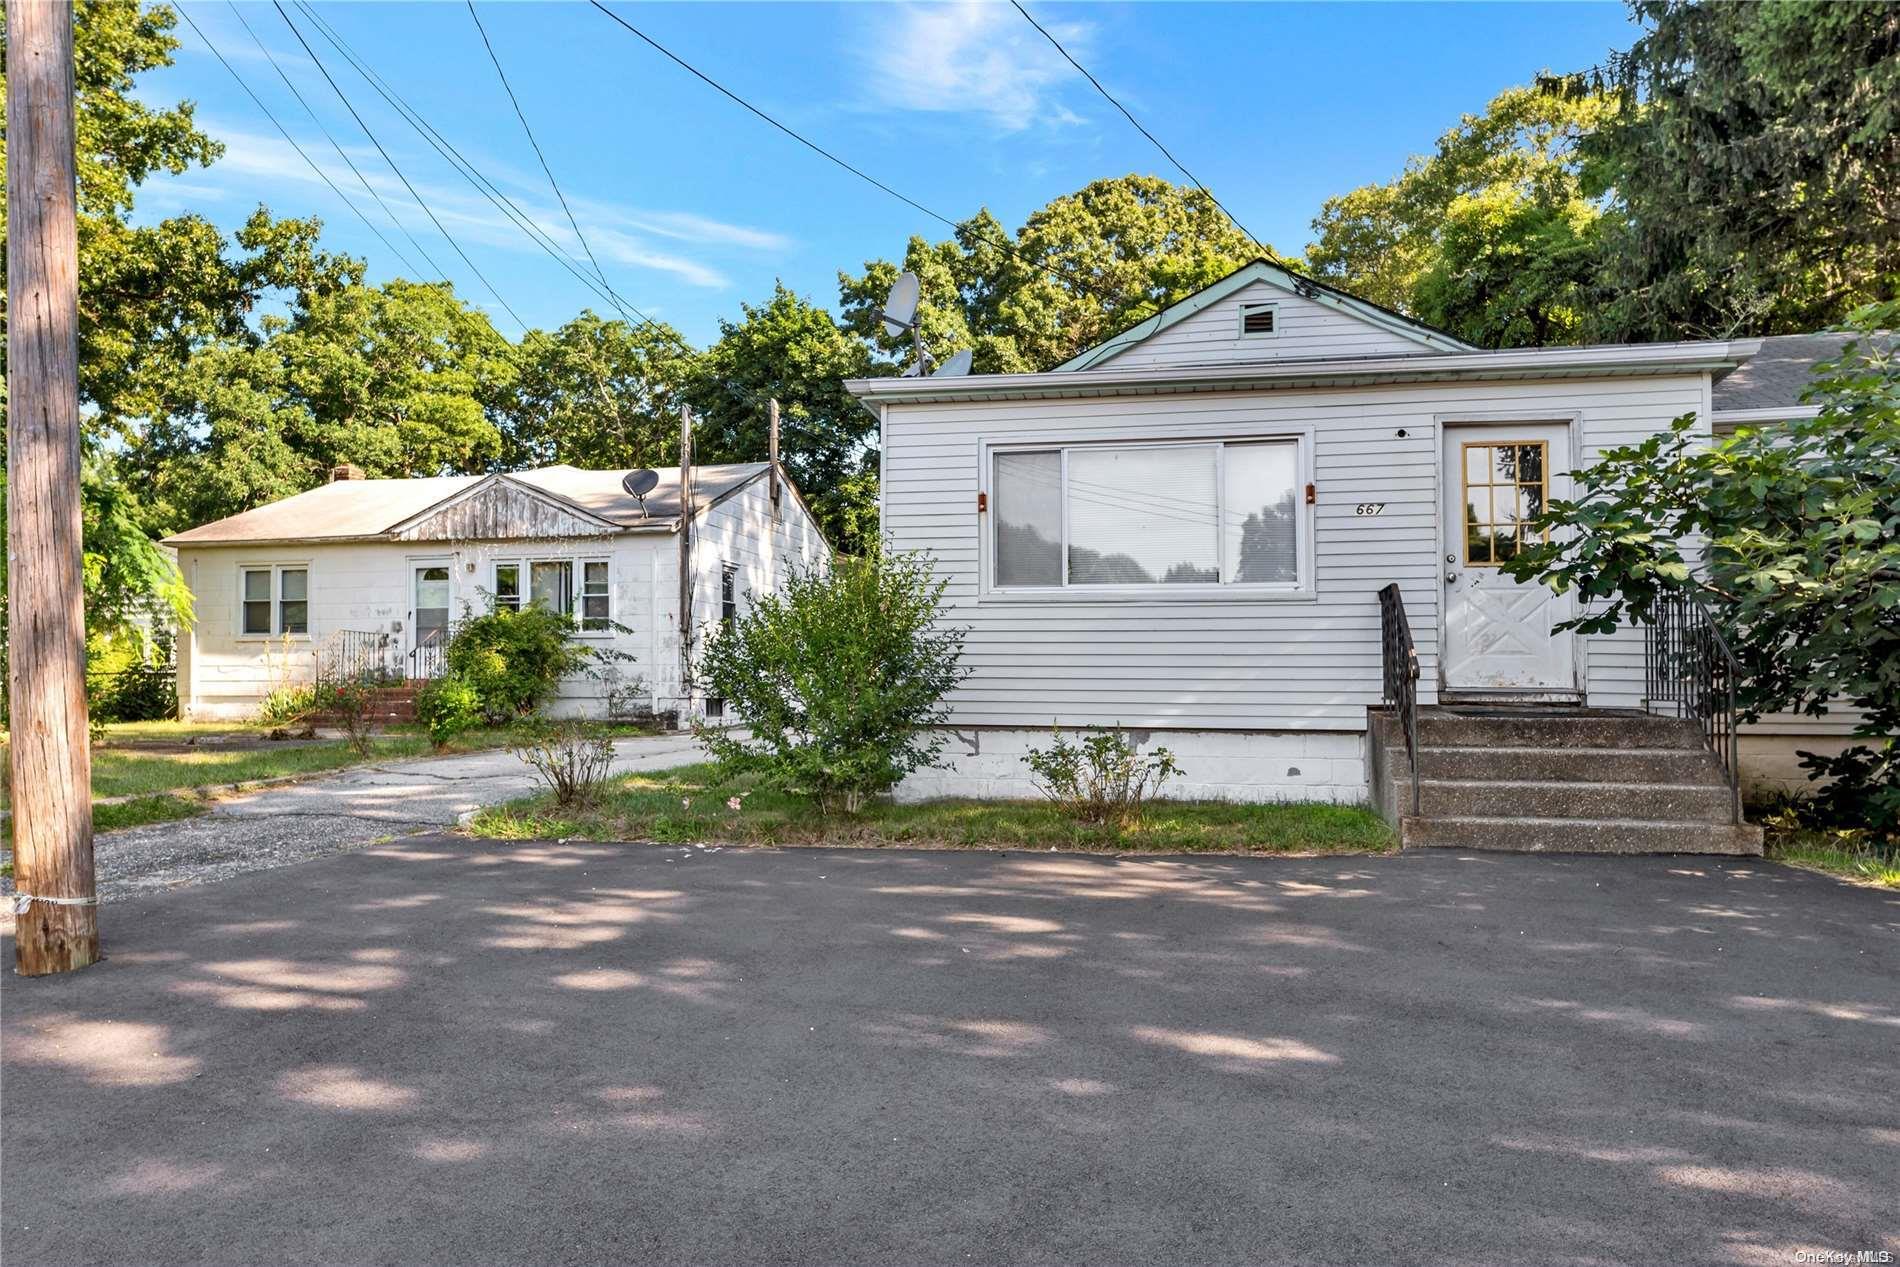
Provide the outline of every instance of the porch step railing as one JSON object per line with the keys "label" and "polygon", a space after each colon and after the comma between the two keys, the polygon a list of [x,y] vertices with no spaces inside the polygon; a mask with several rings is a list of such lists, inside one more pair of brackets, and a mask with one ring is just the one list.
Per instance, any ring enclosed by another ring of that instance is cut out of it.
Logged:
{"label": "porch step railing", "polygon": [[1743,822],[1739,777],[1739,746],[1736,695],[1741,666],[1700,597],[1689,591],[1676,591],[1659,598],[1645,627],[1645,710],[1655,715],[1678,717],[1698,724],[1706,747],[1717,759],[1729,783],[1732,823]]}
{"label": "porch step railing", "polygon": [[315,677],[318,685],[343,685],[347,684],[382,685],[395,681],[399,677],[394,639],[387,631],[338,630],[327,636],[316,649]]}
{"label": "porch step railing", "polygon": [[406,676],[412,680],[430,681],[442,675],[446,648],[448,640],[446,629],[431,629],[418,635],[417,645],[408,653]]}
{"label": "porch step railing", "polygon": [[1419,661],[1398,585],[1392,582],[1379,591],[1382,634],[1384,703],[1392,710],[1403,732],[1411,775],[1411,813],[1418,816],[1420,803],[1420,783],[1417,732],[1417,685],[1419,677]]}

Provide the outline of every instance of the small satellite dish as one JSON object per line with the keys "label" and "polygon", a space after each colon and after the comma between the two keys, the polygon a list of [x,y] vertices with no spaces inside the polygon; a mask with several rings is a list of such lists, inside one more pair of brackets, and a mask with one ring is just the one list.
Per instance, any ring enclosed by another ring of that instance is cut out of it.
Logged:
{"label": "small satellite dish", "polygon": [[645,498],[658,484],[659,476],[656,471],[649,469],[638,469],[630,472],[623,477],[621,485],[625,491],[639,501],[643,516],[646,516]]}
{"label": "small satellite dish", "polygon": [[955,353],[935,371],[932,376],[943,376],[947,377],[962,376],[969,374],[972,366],[973,354],[971,350],[965,349]]}
{"label": "small satellite dish", "polygon": [[903,272],[895,281],[879,314],[886,332],[892,338],[898,337],[913,329],[920,288],[919,278],[912,272]]}

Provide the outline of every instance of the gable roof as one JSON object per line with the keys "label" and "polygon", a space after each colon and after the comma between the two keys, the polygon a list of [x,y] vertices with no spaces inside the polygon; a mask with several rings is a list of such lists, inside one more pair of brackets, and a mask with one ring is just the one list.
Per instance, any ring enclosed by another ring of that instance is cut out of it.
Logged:
{"label": "gable roof", "polygon": [[[645,516],[638,501],[620,486],[628,470],[585,470],[564,464],[509,474],[338,481],[168,537],[165,544],[177,546],[317,541],[394,540],[401,530],[488,487],[511,486],[569,511],[573,517],[607,531],[673,530],[681,514],[679,468],[659,468],[660,483],[647,495]],[[694,511],[698,514],[768,471],[768,462],[697,465],[694,469]]]}
{"label": "gable roof", "polygon": [[1055,367],[1054,373],[1096,368],[1121,353],[1251,285],[1260,283],[1336,309],[1418,344],[1421,354],[1479,350],[1451,335],[1395,311],[1327,285],[1263,259],[1257,259]]}
{"label": "gable roof", "polygon": [[1770,414],[1785,410],[1787,417],[1806,416],[1816,411],[1816,406],[1802,403],[1801,395],[1812,382],[1816,365],[1838,358],[1849,341],[1893,347],[1894,335],[1836,332],[1763,337],[1758,351],[1714,385],[1712,399],[1715,414],[1749,415],[1752,420],[1767,420]]}

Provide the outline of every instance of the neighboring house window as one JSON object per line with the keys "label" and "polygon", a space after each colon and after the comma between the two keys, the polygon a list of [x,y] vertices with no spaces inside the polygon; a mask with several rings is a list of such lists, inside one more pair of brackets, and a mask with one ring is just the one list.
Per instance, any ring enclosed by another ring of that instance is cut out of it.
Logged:
{"label": "neighboring house window", "polygon": [[269,636],[275,634],[303,635],[308,633],[308,569],[301,567],[257,567],[241,569],[241,633],[248,636]]}
{"label": "neighboring house window", "polygon": [[721,587],[721,625],[728,628],[735,622],[737,614],[736,583],[738,565],[725,562],[722,566]]}
{"label": "neighboring house window", "polygon": [[496,563],[494,573],[494,608],[518,611],[521,605],[521,565],[516,562]]}
{"label": "neighboring house window", "polygon": [[1222,587],[1296,588],[1300,582],[1304,514],[1300,496],[1300,453],[1297,439],[1088,446],[996,453],[993,471],[993,583],[997,588]]}
{"label": "neighboring house window", "polygon": [[[591,634],[612,631],[611,570],[608,560],[562,560],[505,560],[494,563],[494,608],[520,611],[525,602],[576,617],[580,630]],[[579,569],[579,586],[575,586],[577,565]],[[526,594],[522,593],[524,573],[526,578]]]}

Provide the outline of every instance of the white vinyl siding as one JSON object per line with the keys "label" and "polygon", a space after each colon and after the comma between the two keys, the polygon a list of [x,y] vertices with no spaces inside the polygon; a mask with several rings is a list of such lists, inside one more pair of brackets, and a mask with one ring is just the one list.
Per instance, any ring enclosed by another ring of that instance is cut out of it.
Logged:
{"label": "white vinyl siding", "polygon": [[[1443,587],[1437,484],[1440,420],[1577,419],[1581,459],[1665,428],[1674,416],[1704,407],[1705,376],[1365,387],[887,407],[882,524],[893,549],[928,551],[947,584],[948,620],[969,627],[964,660],[973,673],[952,698],[952,724],[1362,730],[1367,707],[1382,696],[1378,589],[1398,582],[1422,660],[1421,697],[1436,700],[1440,597]],[[1242,602],[1215,590],[1156,586],[1143,596],[1025,595],[986,591],[988,529],[976,507],[987,457],[994,452],[1109,442],[1212,438],[1306,434],[1317,503],[1308,510],[1311,596],[1296,602]],[[1591,703],[1624,703],[1641,690],[1641,634],[1621,633],[1586,642]],[[1368,502],[1384,506],[1377,516],[1357,513]]]}
{"label": "white vinyl siding", "polygon": [[[1099,367],[1130,370],[1159,365],[1212,364],[1327,357],[1403,355],[1439,350],[1328,304],[1284,291],[1268,283],[1257,281],[1102,362]],[[1272,304],[1274,330],[1269,334],[1248,334],[1243,328],[1245,305]]]}

